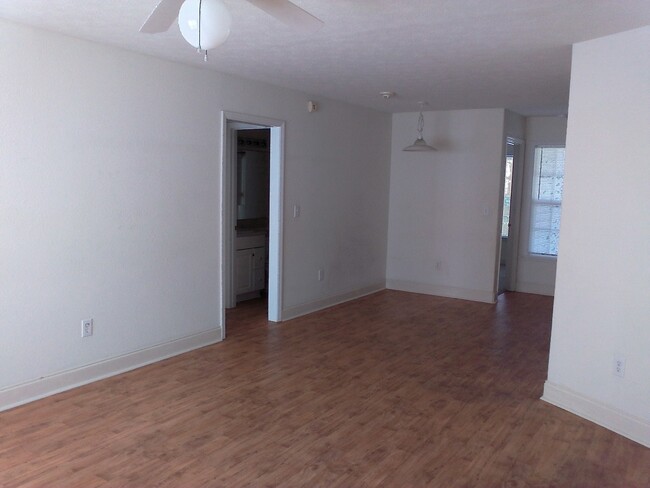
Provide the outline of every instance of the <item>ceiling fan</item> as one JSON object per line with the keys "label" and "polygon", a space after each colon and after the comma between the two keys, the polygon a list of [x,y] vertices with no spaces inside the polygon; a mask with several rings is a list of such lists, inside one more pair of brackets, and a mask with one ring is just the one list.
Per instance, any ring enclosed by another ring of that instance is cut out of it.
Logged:
{"label": "ceiling fan", "polygon": [[[204,52],[207,60],[207,49],[213,49],[225,42],[230,32],[231,16],[226,6],[222,0],[160,0],[140,29],[140,32],[153,34],[167,31],[177,17],[181,33],[187,42],[199,50]],[[288,26],[304,32],[314,32],[318,30],[324,25],[322,21],[288,0],[245,0]]]}

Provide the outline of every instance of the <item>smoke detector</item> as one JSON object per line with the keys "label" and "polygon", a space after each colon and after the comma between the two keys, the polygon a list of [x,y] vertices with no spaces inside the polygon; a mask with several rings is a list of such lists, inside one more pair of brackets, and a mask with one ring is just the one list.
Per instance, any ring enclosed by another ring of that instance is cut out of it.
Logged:
{"label": "smoke detector", "polygon": [[386,100],[393,98],[396,94],[395,92],[388,91],[384,91],[379,93],[380,95],[381,96]]}

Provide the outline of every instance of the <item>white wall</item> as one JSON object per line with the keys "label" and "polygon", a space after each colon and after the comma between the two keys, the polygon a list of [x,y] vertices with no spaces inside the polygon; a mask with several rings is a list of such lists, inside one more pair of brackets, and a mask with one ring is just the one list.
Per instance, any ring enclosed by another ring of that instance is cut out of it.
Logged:
{"label": "white wall", "polygon": [[[301,219],[285,219],[284,306],[305,311],[318,304],[383,287],[385,275],[391,116],[322,99],[318,113],[307,113],[307,95],[2,22],[0,26],[0,229],[0,302],[0,408],[46,393],[48,388],[64,388],[93,376],[71,375],[40,389],[29,382],[140,351],[168,341],[181,341],[182,347],[164,349],[165,355],[220,339],[219,232],[219,173],[221,109],[286,120],[285,211],[298,202],[302,208]],[[80,320],[93,317],[96,331],[92,338],[80,339]],[[129,365],[118,361],[92,374],[101,375]],[[325,282],[316,281],[319,266],[326,269]],[[370,143],[358,148],[358,140]]]}
{"label": "white wall", "polygon": [[[518,139],[525,139],[526,135],[526,124],[527,118],[515,112],[509,110],[505,110],[504,121],[504,133],[505,137],[510,137]],[[504,144],[508,141],[504,140]]]}
{"label": "white wall", "polygon": [[[650,221],[649,163],[650,145],[650,26],[635,30],[574,45],[570,97],[565,184],[549,368],[544,398],[630,437],[650,447]],[[614,359],[617,355],[626,359],[625,377],[621,378],[613,375]]]}
{"label": "white wall", "polygon": [[425,139],[439,150],[432,153],[403,152],[402,149],[416,138],[417,113],[403,113],[393,115],[387,271],[387,288],[491,302],[495,296],[495,263],[500,230],[499,219],[501,202],[502,168],[504,153],[504,109],[499,109],[425,112]]}
{"label": "white wall", "polygon": [[[390,115],[333,102],[321,103],[317,113],[307,114],[305,98],[296,94],[295,115],[284,110],[282,118],[294,124],[287,127],[287,160],[285,170],[285,255],[284,306],[287,317],[322,307],[359,290],[380,289],[385,285],[386,245],[390,159]],[[292,219],[292,204],[299,204],[302,209],[299,219]],[[317,281],[319,267],[324,269],[324,281]]]}
{"label": "white wall", "polygon": [[541,294],[553,296],[554,292],[556,273],[556,257],[550,257],[533,255],[529,253],[529,243],[531,211],[532,180],[534,173],[534,154],[536,146],[545,145],[565,145],[566,139],[567,119],[563,117],[528,117],[526,121],[525,150],[525,158],[520,225],[519,254],[516,283],[516,291]]}

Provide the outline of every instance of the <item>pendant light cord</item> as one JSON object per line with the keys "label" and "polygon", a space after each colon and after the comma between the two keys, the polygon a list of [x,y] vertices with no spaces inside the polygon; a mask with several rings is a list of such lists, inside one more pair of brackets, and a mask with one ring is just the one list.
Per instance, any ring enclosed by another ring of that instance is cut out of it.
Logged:
{"label": "pendant light cord", "polygon": [[424,119],[422,111],[420,111],[419,116],[417,130],[419,134],[418,140],[419,139],[423,139],[423,133]]}
{"label": "pendant light cord", "polygon": [[198,7],[198,50],[201,51],[201,30],[202,22],[201,24],[202,4],[202,0],[199,0]]}
{"label": "pendant light cord", "polygon": [[202,0],[199,0],[198,9],[198,52],[204,51],[204,62],[208,62],[208,53],[207,49],[205,50],[202,49],[201,37],[202,23]]}
{"label": "pendant light cord", "polygon": [[420,109],[418,118],[417,127],[418,136],[414,143],[404,148],[403,151],[416,151],[420,152],[425,151],[437,151],[434,147],[427,144],[423,137],[424,121],[423,108],[428,104],[425,102],[419,102]]}

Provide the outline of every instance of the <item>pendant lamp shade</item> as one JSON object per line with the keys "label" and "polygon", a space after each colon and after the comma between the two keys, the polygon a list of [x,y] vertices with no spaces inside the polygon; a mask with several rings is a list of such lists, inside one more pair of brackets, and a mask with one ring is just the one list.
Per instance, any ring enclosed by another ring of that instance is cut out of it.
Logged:
{"label": "pendant lamp shade", "polygon": [[415,151],[419,152],[434,151],[438,150],[436,148],[427,144],[423,137],[423,133],[424,119],[422,109],[426,102],[420,102],[420,110],[417,129],[418,131],[418,136],[414,143],[404,148],[403,151]]}
{"label": "pendant lamp shade", "polygon": [[408,146],[403,149],[403,151],[438,151],[435,147],[428,145],[423,138],[418,137],[413,144]]}
{"label": "pendant lamp shade", "polygon": [[215,48],[224,43],[230,34],[231,16],[227,8],[221,0],[185,0],[179,9],[178,22],[181,33],[187,42],[194,47],[200,50],[205,51]]}

